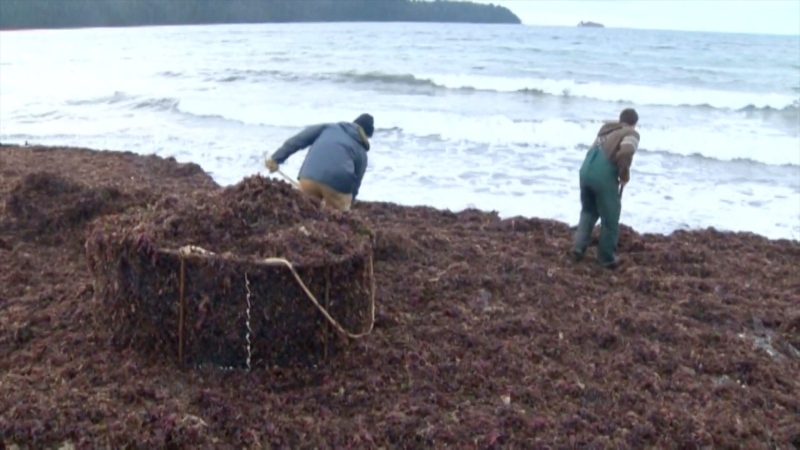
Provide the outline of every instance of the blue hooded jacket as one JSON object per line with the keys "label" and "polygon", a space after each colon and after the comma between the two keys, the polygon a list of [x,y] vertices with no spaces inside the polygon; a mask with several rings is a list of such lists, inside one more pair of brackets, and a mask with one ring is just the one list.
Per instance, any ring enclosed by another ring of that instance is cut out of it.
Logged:
{"label": "blue hooded jacket", "polygon": [[370,147],[367,136],[358,124],[347,122],[311,125],[289,139],[272,155],[272,159],[279,164],[283,164],[290,156],[306,147],[310,147],[298,175],[298,179],[309,179],[328,186],[336,191],[352,194],[354,200],[358,194],[368,163],[367,153]]}

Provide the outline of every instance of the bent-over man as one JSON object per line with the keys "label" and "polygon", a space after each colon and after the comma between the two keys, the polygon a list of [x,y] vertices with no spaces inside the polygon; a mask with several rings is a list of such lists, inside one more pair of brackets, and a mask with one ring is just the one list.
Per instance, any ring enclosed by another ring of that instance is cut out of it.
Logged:
{"label": "bent-over man", "polygon": [[630,169],[634,154],[638,148],[640,135],[636,130],[638,115],[635,110],[628,108],[620,113],[619,120],[605,123],[600,129],[592,146],[587,153],[579,172],[581,208],[580,219],[575,233],[572,254],[577,261],[582,259],[588,246],[591,233],[597,221],[601,219],[601,228],[597,258],[599,263],[606,268],[616,268],[618,264],[616,254],[619,232],[619,223],[621,211],[621,191],[630,179]]}
{"label": "bent-over man", "polygon": [[264,164],[272,174],[292,155],[303,148],[310,147],[298,175],[298,181],[301,191],[323,202],[324,204],[340,211],[348,211],[358,194],[368,163],[369,139],[374,133],[374,118],[368,114],[362,114],[351,123],[345,122],[319,124],[308,127],[286,141]]}

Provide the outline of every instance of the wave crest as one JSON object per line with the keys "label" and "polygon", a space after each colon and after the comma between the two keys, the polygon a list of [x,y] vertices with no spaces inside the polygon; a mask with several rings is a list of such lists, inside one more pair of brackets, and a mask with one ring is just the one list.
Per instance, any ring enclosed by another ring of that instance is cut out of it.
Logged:
{"label": "wave crest", "polygon": [[377,71],[361,72],[352,71],[338,72],[302,73],[268,70],[248,70],[230,69],[221,73],[205,74],[205,80],[225,83],[236,82],[261,82],[269,80],[288,82],[312,80],[349,84],[363,84],[412,90],[421,88],[433,91],[476,91],[526,95],[579,98],[617,103],[631,103],[639,105],[712,108],[733,111],[781,111],[794,113],[800,109],[800,94],[742,92],[691,88],[676,86],[655,86],[616,84],[559,79],[520,77],[504,77],[477,75],[433,75],[402,73],[389,73]]}

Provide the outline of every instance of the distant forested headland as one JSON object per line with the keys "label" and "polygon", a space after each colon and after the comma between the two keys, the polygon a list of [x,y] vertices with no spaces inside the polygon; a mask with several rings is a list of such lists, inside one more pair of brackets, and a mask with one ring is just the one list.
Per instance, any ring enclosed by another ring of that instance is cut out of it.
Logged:
{"label": "distant forested headland", "polygon": [[520,19],[505,7],[461,1],[387,0],[0,0],[0,29],[22,29],[172,25],[302,22],[441,22],[464,23],[520,24]]}

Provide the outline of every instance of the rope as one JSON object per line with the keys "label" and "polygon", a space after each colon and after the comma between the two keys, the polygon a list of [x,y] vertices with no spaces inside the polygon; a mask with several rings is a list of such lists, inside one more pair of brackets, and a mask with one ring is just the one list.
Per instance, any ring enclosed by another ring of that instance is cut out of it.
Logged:
{"label": "rope", "polygon": [[[330,304],[330,271],[331,273],[330,266],[326,268],[326,275],[325,298],[325,309],[329,308]],[[328,334],[330,331],[330,324],[326,323],[325,329],[325,333],[323,334],[324,344],[324,360],[327,361],[328,359]]]}
{"label": "rope", "polygon": [[[301,288],[312,302],[328,321],[332,325],[340,332],[353,339],[358,339],[370,334],[373,329],[375,320],[375,284],[373,262],[373,254],[369,255],[369,275],[371,280],[370,293],[370,324],[367,330],[357,334],[349,332],[342,327],[328,312],[319,302],[303,281],[291,262],[283,258],[272,257],[256,261],[250,261],[243,258],[229,257],[227,259],[236,261],[253,263],[260,265],[272,266],[283,265],[289,269]],[[180,256],[183,265],[183,259],[187,256],[195,256],[206,258],[215,254],[200,247],[191,245],[180,247],[180,250],[158,249],[162,253]],[[183,281],[181,284],[181,293],[183,290]],[[249,280],[247,284],[249,287]]]}
{"label": "rope", "polygon": [[289,176],[279,169],[276,171],[282,176],[296,188],[299,189],[300,187],[299,183],[291,177]]}
{"label": "rope", "polygon": [[179,360],[182,364],[184,361],[184,333],[185,311],[185,298],[184,294],[185,276],[185,262],[183,257],[181,257],[180,266],[180,276],[179,305],[179,355]]}

